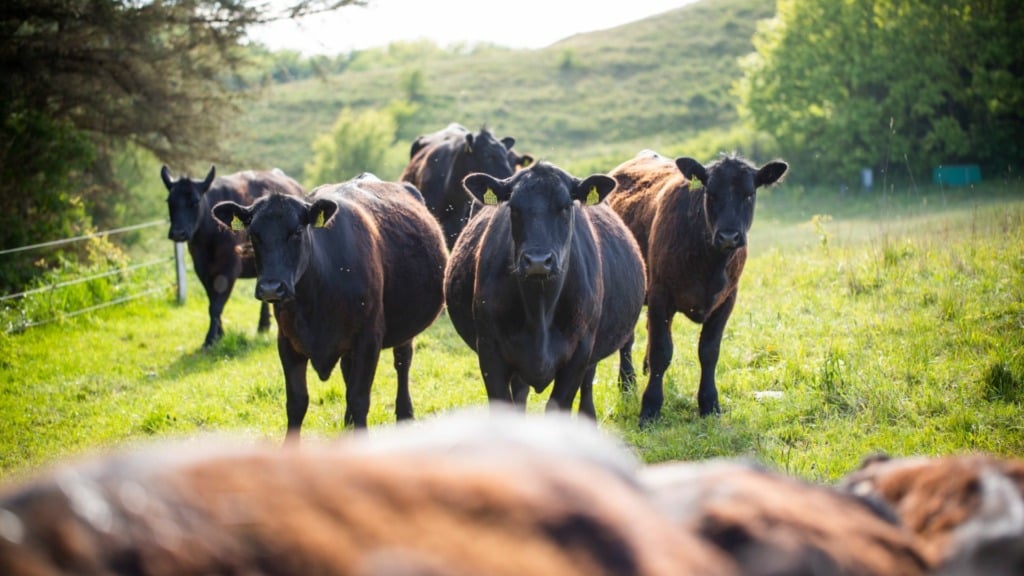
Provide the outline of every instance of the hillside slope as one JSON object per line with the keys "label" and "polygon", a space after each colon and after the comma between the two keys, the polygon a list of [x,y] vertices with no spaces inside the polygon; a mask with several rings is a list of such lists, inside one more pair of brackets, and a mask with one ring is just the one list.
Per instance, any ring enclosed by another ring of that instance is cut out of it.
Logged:
{"label": "hillside slope", "polygon": [[[736,122],[736,100],[729,90],[739,74],[738,58],[752,51],[751,39],[758,20],[774,14],[775,0],[702,0],[671,11],[612,29],[573,36],[540,50],[486,50],[466,55],[449,56],[268,87],[261,99],[248,107],[229,148],[245,166],[278,166],[297,176],[310,155],[310,143],[317,134],[328,130],[343,107],[358,110],[383,107],[393,100],[404,99],[403,80],[416,72],[424,81],[419,111],[402,127],[397,146],[404,149],[417,134],[434,131],[455,120],[473,128],[486,124],[500,136],[513,135],[518,141],[517,148],[561,165],[605,170],[644,147],[665,150],[705,130],[729,130]],[[389,179],[398,174],[380,174]]]}

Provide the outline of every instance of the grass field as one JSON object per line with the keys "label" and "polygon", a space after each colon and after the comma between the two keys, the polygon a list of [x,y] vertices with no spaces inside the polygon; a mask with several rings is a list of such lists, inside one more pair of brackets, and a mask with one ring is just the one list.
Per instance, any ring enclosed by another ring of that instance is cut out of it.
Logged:
{"label": "grass field", "polygon": [[[977,450],[1006,454],[1024,454],[1024,187],[1017,183],[954,190],[927,189],[841,196],[831,192],[784,186],[761,193],[737,307],[725,333],[718,373],[723,415],[700,420],[696,406],[698,327],[680,316],[674,322],[675,355],[667,378],[663,418],[651,428],[638,429],[639,391],[621,394],[615,382],[617,358],[608,358],[599,368],[594,392],[600,426],[625,437],[646,461],[743,456],[809,479],[828,481],[852,469],[863,456],[879,450],[897,454],[941,454]],[[11,480],[75,454],[142,441],[211,432],[279,441],[285,430],[283,382],[272,334],[257,335],[258,302],[252,298],[253,280],[241,281],[225,312],[226,338],[211,351],[198,350],[207,326],[206,300],[193,276],[186,305],[175,305],[172,294],[51,325],[0,338],[0,480]],[[443,316],[416,341],[412,392],[418,418],[487,402],[475,358]],[[311,403],[303,431],[309,438],[343,435],[344,387],[338,370],[323,384],[309,371]],[[371,430],[393,423],[394,373],[387,350],[378,369],[370,413]],[[641,362],[646,340],[642,317],[637,328],[636,362]],[[531,397],[530,410],[541,411],[546,395]]]}

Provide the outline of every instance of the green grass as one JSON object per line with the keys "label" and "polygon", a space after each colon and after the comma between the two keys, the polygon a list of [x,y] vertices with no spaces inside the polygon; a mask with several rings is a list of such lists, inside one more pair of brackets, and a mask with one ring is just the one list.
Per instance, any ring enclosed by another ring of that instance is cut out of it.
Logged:
{"label": "green grass", "polygon": [[[639,391],[623,395],[616,386],[617,359],[611,357],[600,365],[594,392],[600,426],[625,437],[646,461],[747,455],[804,478],[828,481],[850,470],[866,455],[880,450],[896,454],[946,454],[978,449],[1006,455],[1024,453],[1024,219],[1024,187],[1019,184],[960,190],[939,190],[846,196],[783,186],[761,194],[751,240],[751,252],[734,314],[726,329],[718,374],[723,416],[699,419],[696,404],[698,327],[679,315],[674,323],[675,353],[667,378],[663,418],[649,429],[638,429]],[[211,351],[198,350],[207,326],[206,302],[193,276],[187,303],[179,307],[171,294],[0,338],[0,479],[9,480],[79,453],[153,439],[212,432],[279,441],[285,430],[284,390],[273,334],[256,334],[258,303],[252,298],[253,280],[241,281],[223,316],[228,336]],[[443,316],[417,340],[412,372],[414,404],[418,418],[487,402],[475,358]],[[343,434],[344,387],[338,370],[323,384],[309,371],[311,402],[304,429],[306,436],[331,438]],[[390,352],[385,351],[378,369],[369,418],[371,429],[393,424],[394,378]],[[642,317],[637,327],[636,363],[641,362],[646,339]],[[542,411],[546,395],[531,397],[530,410]]]}

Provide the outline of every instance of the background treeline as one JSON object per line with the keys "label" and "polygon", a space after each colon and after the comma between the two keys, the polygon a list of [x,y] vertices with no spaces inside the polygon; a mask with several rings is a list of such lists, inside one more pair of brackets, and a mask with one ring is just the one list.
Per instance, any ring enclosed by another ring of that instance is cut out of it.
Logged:
{"label": "background treeline", "polygon": [[[539,50],[513,50],[487,45],[440,47],[422,39],[344,54],[309,57],[250,44],[245,31],[260,21],[351,4],[351,0],[296,0],[291,10],[269,15],[247,2],[199,0],[144,4],[126,1],[14,0],[0,8],[0,91],[0,247],[12,247],[163,215],[163,191],[156,174],[162,162],[177,172],[205,173],[213,162],[221,173],[247,168],[280,167],[309,186],[344,179],[364,170],[395,179],[407,160],[411,139],[456,121],[517,138],[517,148],[581,175],[606,171],[643,148],[711,160],[720,151],[735,149],[760,162],[779,155],[792,163],[789,185],[856,190],[863,167],[873,169],[877,186],[924,185],[936,165],[967,162],[980,164],[985,178],[1018,180],[1024,154],[1024,56],[1017,46],[1024,29],[1024,8],[1015,0],[933,2],[929,0],[701,0],[666,13],[608,30],[574,36]],[[51,255],[0,259],[0,289],[8,291],[31,282],[37,273],[89,255]]]}

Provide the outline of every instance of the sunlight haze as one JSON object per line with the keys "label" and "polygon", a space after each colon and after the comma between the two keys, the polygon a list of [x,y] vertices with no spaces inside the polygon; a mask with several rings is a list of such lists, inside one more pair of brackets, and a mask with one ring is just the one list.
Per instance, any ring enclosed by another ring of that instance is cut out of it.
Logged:
{"label": "sunlight haze", "polygon": [[297,50],[305,55],[322,54],[331,55],[387,45],[396,41],[430,40],[442,47],[466,44],[488,43],[513,48],[540,48],[576,34],[611,28],[671,10],[689,4],[693,0],[635,0],[628,2],[587,3],[538,0],[518,0],[512,4],[474,0],[370,0],[369,6],[340,8],[332,13],[279,22],[251,29],[250,38],[275,50]]}

